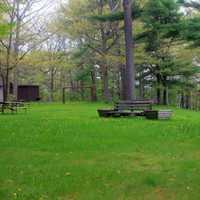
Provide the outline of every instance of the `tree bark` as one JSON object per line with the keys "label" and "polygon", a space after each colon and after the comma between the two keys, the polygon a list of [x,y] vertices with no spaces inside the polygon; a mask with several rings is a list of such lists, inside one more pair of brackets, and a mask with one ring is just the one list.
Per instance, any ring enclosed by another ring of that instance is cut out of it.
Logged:
{"label": "tree bark", "polygon": [[7,68],[5,78],[3,86],[4,97],[4,101],[7,101],[8,100],[9,90],[9,71]]}
{"label": "tree bark", "polygon": [[163,105],[167,105],[168,104],[167,101],[167,89],[168,88],[164,87],[163,92]]}
{"label": "tree bark", "polygon": [[121,100],[126,100],[126,82],[125,69],[125,65],[121,65],[120,73],[121,75]]}
{"label": "tree bark", "polygon": [[103,91],[103,97],[106,102],[110,102],[112,100],[111,95],[109,88],[109,82],[108,71],[106,66],[103,66],[102,69],[103,69],[102,73],[102,77],[103,89],[102,87]]}
{"label": "tree bark", "polygon": [[180,106],[181,108],[185,108],[185,98],[184,91],[181,92],[181,97]]}
{"label": "tree bark", "polygon": [[54,101],[54,87],[55,89],[54,85],[56,70],[54,67],[51,67],[50,70],[50,99],[49,99],[51,102]]}
{"label": "tree bark", "polygon": [[126,85],[125,94],[126,100],[132,100],[135,96],[135,74],[134,70],[133,53],[133,44],[134,44],[132,32],[132,1],[130,0],[123,0],[124,14],[124,19],[125,29],[124,27],[125,37],[126,55],[126,66],[125,70],[126,80]]}
{"label": "tree bark", "polygon": [[120,69],[119,67],[117,74],[116,88],[117,92],[116,90],[117,98],[120,99],[121,97],[121,78]]}
{"label": "tree bark", "polygon": [[[4,101],[7,101],[8,100],[9,92],[9,79],[11,67],[10,64],[11,66],[11,53],[13,46],[12,47],[13,33],[13,26],[10,26],[9,30],[8,45],[6,49],[6,63],[5,72],[3,76],[4,76],[3,81],[4,79],[3,84]],[[13,2],[14,5],[13,6],[11,10],[11,14],[9,23],[12,24],[13,24],[15,17],[15,3],[17,2]]]}
{"label": "tree bark", "polygon": [[91,76],[92,88],[91,95],[91,99],[93,102],[97,101],[97,94],[96,89],[97,91],[96,86],[96,76],[94,68],[92,71],[91,69]]}
{"label": "tree bark", "polygon": [[3,102],[7,101],[6,100],[5,96],[6,92],[5,83],[5,78],[2,74],[1,78],[2,80],[3,94]]}
{"label": "tree bark", "polygon": [[16,33],[14,45],[14,56],[15,62],[13,67],[14,69],[13,86],[14,86],[13,89],[13,93],[16,99],[17,99],[18,93],[18,78],[19,74],[18,72],[19,68],[18,70],[19,56],[19,46],[20,30],[21,23],[20,14],[20,10],[19,5],[20,7],[20,1],[18,0],[16,0],[16,29],[15,31]]}
{"label": "tree bark", "polygon": [[188,90],[186,91],[185,102],[186,100],[185,105],[186,110],[187,109],[191,109],[191,92]]}
{"label": "tree bark", "polygon": [[[101,40],[102,44],[101,43],[102,58],[101,68],[102,74],[102,82],[103,98],[106,102],[110,102],[112,100],[111,95],[109,88],[109,84],[108,69],[105,56],[107,52],[107,37],[105,32],[105,28],[103,24],[101,22],[100,25]],[[99,7],[98,14],[101,15],[103,14],[103,9],[104,5],[103,0],[99,0]]]}
{"label": "tree bark", "polygon": [[81,79],[80,83],[80,87],[81,99],[83,102],[85,99],[85,92],[84,83]]}
{"label": "tree bark", "polygon": [[163,90],[163,105],[168,105],[168,93],[167,82],[166,77],[164,77],[163,84],[164,89]]}
{"label": "tree bark", "polygon": [[139,82],[139,88],[140,98],[143,99],[144,99],[145,94],[144,89],[144,82],[143,77],[140,77]]}
{"label": "tree bark", "polygon": [[161,103],[161,87],[160,89],[161,83],[161,78],[160,74],[158,74],[156,75],[157,81],[157,86],[156,90],[157,100],[157,104],[160,105]]}

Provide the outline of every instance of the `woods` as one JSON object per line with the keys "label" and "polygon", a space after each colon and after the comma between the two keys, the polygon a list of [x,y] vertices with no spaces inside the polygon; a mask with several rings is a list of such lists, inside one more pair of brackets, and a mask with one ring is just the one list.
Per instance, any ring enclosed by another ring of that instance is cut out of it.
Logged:
{"label": "woods", "polygon": [[[1,1],[1,8],[0,63],[1,83],[4,93],[4,100],[17,97],[17,85],[29,84],[40,86],[40,96],[43,101],[61,101],[63,96],[63,88],[68,87],[65,91],[67,100],[88,100],[92,92],[87,89],[92,87],[93,100],[111,102],[119,99],[123,100],[138,99],[153,99],[159,104],[165,104],[182,105],[182,99],[192,99],[192,94],[199,93],[199,60],[198,56],[199,46],[198,26],[199,19],[198,15],[199,9],[199,2],[189,2],[170,0],[147,1],[115,0],[81,0],[64,2],[53,11],[54,15],[47,20],[43,18],[41,14],[49,5],[44,2],[36,7],[37,0],[30,0],[25,2],[17,0]],[[13,95],[9,91],[10,85],[13,85]]]}

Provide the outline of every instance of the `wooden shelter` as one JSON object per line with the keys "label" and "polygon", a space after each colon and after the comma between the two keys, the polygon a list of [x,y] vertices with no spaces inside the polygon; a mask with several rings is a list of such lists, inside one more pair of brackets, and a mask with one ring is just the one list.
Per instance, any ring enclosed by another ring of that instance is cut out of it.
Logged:
{"label": "wooden shelter", "polygon": [[3,97],[3,88],[1,84],[0,87],[0,102],[3,102],[4,98]]}
{"label": "wooden shelter", "polygon": [[20,100],[27,101],[36,101],[40,100],[39,91],[39,86],[35,85],[19,85],[18,88],[18,93],[17,100],[20,101]]}
{"label": "wooden shelter", "polygon": [[[19,101],[36,101],[40,100],[39,90],[39,86],[35,85],[19,85],[18,88],[17,95],[18,93],[16,100]],[[4,100],[3,87],[2,82],[0,82],[0,102],[3,102]],[[10,95],[13,95],[13,85],[14,84],[10,83],[9,92]]]}

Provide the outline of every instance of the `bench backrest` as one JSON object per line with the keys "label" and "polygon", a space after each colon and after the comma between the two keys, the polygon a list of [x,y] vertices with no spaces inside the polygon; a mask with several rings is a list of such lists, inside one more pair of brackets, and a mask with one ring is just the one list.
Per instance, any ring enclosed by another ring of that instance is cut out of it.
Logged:
{"label": "bench backrest", "polygon": [[153,101],[151,100],[135,100],[131,101],[121,101],[116,103],[115,105],[115,109],[118,110],[129,110],[134,111],[136,110],[141,111],[148,110],[152,110]]}

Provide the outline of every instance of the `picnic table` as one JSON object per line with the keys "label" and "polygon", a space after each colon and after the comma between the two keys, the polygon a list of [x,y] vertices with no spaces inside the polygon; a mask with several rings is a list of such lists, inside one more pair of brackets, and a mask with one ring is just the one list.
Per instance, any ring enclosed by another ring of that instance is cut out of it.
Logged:
{"label": "picnic table", "polygon": [[13,114],[15,111],[15,114],[18,110],[18,108],[23,108],[25,111],[27,108],[23,102],[11,101],[7,101],[5,102],[0,102],[0,111],[1,113],[5,113],[5,110],[10,110]]}

